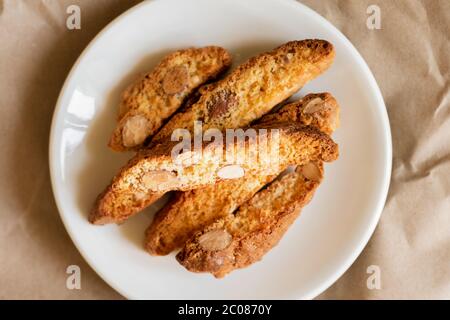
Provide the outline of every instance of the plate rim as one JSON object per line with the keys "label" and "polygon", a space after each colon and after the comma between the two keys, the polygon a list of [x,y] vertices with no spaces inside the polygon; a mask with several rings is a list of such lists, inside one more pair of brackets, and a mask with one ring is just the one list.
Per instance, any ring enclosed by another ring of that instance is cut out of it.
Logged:
{"label": "plate rim", "polygon": [[[317,12],[304,4],[294,0],[277,0],[278,2],[295,7],[295,10],[303,10],[306,14],[314,16],[330,29],[334,31],[337,37],[353,52],[358,64],[366,77],[375,95],[376,103],[379,109],[386,140],[384,144],[386,151],[384,158],[385,171],[382,178],[381,191],[376,205],[371,216],[369,224],[355,249],[348,256],[338,269],[325,279],[321,281],[321,285],[310,291],[303,299],[312,299],[318,296],[338,280],[347,271],[360,255],[372,236],[378,224],[386,202],[389,190],[392,171],[392,137],[388,112],[379,86],[369,67],[359,52],[345,35],[329,21]],[[75,233],[66,217],[63,213],[62,196],[56,185],[56,165],[58,158],[58,154],[56,146],[56,128],[61,114],[62,104],[73,76],[78,67],[93,45],[107,32],[125,18],[145,6],[149,6],[162,0],[146,0],[135,5],[122,13],[106,25],[89,43],[83,50],[71,68],[60,91],[52,117],[49,138],[49,164],[51,187],[60,218],[72,242],[82,257],[104,282],[125,298],[130,299],[140,299],[118,285],[98,268],[94,260],[86,252],[82,250],[76,239]]]}

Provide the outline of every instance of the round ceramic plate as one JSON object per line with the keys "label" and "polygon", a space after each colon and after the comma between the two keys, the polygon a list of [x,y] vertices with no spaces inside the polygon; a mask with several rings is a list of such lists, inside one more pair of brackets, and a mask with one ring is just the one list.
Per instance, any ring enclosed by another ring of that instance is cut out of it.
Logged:
{"label": "round ceramic plate", "polygon": [[[313,298],[337,280],[359,255],[373,232],[383,208],[389,185],[391,164],[391,135],[386,109],[379,89],[367,65],[349,41],[326,20],[305,6],[290,0],[155,0],[144,2],[121,15],[96,37],[77,61],[64,85],[55,111],[50,138],[50,166],[53,189],[62,220],[79,251],[98,274],[117,291],[127,298],[170,299],[256,299]],[[314,198],[278,245],[259,262],[219,280],[208,274],[192,274],[177,263],[173,256],[151,257],[143,248],[144,233],[160,203],[148,209],[122,225],[94,226],[88,223],[87,216],[95,198],[131,155],[114,153],[106,145],[115,123],[120,94],[140,73],[151,70],[164,55],[176,49],[193,46],[218,45],[228,49],[233,54],[235,65],[253,55],[271,49],[288,41],[307,38],[323,38],[333,43],[336,49],[336,59],[331,69],[302,89],[298,96],[313,92],[328,91],[336,97],[341,107],[341,126],[333,136],[340,146],[340,159],[326,166],[326,177]]]}

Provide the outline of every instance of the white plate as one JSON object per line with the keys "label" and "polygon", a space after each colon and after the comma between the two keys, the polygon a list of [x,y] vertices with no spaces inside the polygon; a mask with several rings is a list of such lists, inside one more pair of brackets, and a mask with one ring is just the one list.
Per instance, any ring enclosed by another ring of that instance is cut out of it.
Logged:
{"label": "white plate", "polygon": [[[50,141],[50,165],[53,190],[63,222],[79,251],[99,275],[118,292],[129,298],[169,299],[312,298],[319,294],[340,277],[361,252],[374,230],[383,207],[389,186],[391,163],[391,139],[388,118],[380,91],[368,67],[351,43],[326,20],[308,8],[290,0],[156,0],[142,3],[119,17],[97,36],[83,53],[73,68],[62,90],[53,119]],[[106,144],[114,125],[120,93],[139,73],[150,70],[164,54],[179,48],[214,44],[230,49],[236,62],[291,40],[305,38],[322,38],[334,43],[337,55],[334,65],[328,72],[303,88],[300,95],[312,92],[329,91],[336,97],[342,108],[342,125],[334,136],[340,147],[341,156],[338,161],[326,166],[326,178],[313,200],[276,248],[264,257],[263,261],[218,280],[209,275],[189,273],[176,262],[173,255],[166,257],[152,257],[145,252],[142,245],[144,231],[151,221],[155,208],[151,208],[119,227],[114,225],[102,227],[90,225],[85,218],[97,194],[104,188],[120,166],[129,158],[131,154],[117,154],[107,149]]]}

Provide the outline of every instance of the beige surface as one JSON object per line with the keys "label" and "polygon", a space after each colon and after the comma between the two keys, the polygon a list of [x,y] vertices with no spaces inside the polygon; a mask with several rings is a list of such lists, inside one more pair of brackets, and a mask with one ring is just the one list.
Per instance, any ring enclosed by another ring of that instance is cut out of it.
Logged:
{"label": "beige surface", "polygon": [[[450,57],[450,1],[378,0],[304,0],[306,4],[327,18],[351,40],[369,64],[382,90],[388,109],[392,127],[394,154],[392,183],[387,203],[379,225],[369,244],[355,263],[340,280],[323,294],[322,298],[450,298]],[[121,297],[105,284],[85,263],[71,242],[59,218],[50,187],[47,156],[50,121],[59,91],[68,72],[78,55],[99,30],[115,17],[139,1],[111,0],[0,0],[0,147],[3,154],[0,158],[0,298],[116,299]],[[82,12],[82,29],[71,31],[65,27],[66,7],[78,3]],[[82,271],[82,290],[66,290],[66,267],[74,264],[80,266]],[[369,4],[377,4],[381,8],[382,30],[368,30],[366,26],[366,10]],[[381,290],[369,290],[365,284],[368,276],[366,269],[371,265],[378,265],[381,271]]]}

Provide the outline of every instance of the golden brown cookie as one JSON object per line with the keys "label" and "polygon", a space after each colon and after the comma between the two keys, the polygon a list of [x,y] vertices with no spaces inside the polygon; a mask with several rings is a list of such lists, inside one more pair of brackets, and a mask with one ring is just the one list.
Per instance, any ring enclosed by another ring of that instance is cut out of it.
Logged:
{"label": "golden brown cookie", "polygon": [[265,189],[259,192],[251,199],[240,207],[235,213],[231,213],[224,217],[214,222],[195,234],[185,245],[175,258],[188,270],[194,272],[209,272],[219,279],[235,269],[243,268],[259,260],[272,248],[278,243],[291,224],[295,221],[301,210],[311,199],[323,176],[323,166],[321,162],[311,162],[297,168],[295,172],[290,173],[276,180]]}
{"label": "golden brown cookie", "polygon": [[276,105],[289,97],[307,83],[328,69],[334,60],[335,52],[332,44],[324,40],[304,40],[289,42],[271,51],[254,57],[239,66],[223,79],[202,90],[199,100],[188,108],[185,112],[174,115],[151,140],[155,143],[171,136],[174,129],[185,128],[192,132],[195,121],[202,121],[204,130],[211,128],[223,129],[244,127],[268,112]]}
{"label": "golden brown cookie", "polygon": [[[251,127],[257,135],[242,142],[235,140],[231,143],[220,145],[218,149],[215,142],[204,142],[202,150],[193,149],[173,157],[172,153],[177,143],[168,141],[151,149],[142,150],[136,154],[114,179],[99,199],[91,214],[90,221],[96,222],[96,217],[112,216],[113,221],[118,217],[110,213],[120,204],[120,208],[125,210],[137,201],[150,195],[162,193],[173,190],[179,190],[183,191],[213,184],[222,180],[236,178],[236,170],[244,176],[259,174],[264,175],[272,175],[277,173],[279,168],[283,168],[290,164],[302,164],[310,160],[333,161],[338,157],[338,147],[329,136],[312,127],[304,126],[294,123],[265,123],[264,125]],[[222,155],[232,153],[236,155],[247,155],[247,153],[260,156],[256,162],[253,157],[245,157],[245,161],[239,163],[240,157],[227,158]],[[198,160],[193,163],[186,163],[186,155],[189,155]],[[258,152],[261,145],[267,146],[268,153]],[[277,151],[276,157],[272,156],[272,149]],[[278,135],[271,135],[274,131]]]}
{"label": "golden brown cookie", "polygon": [[199,48],[193,48],[177,51],[165,57],[156,68],[133,84],[124,92],[119,111],[118,123],[110,139],[109,146],[115,151],[138,150],[145,141],[159,130],[165,120],[173,114],[193,91],[201,85],[217,76],[228,68],[231,64],[231,56],[224,48],[213,46]]}

